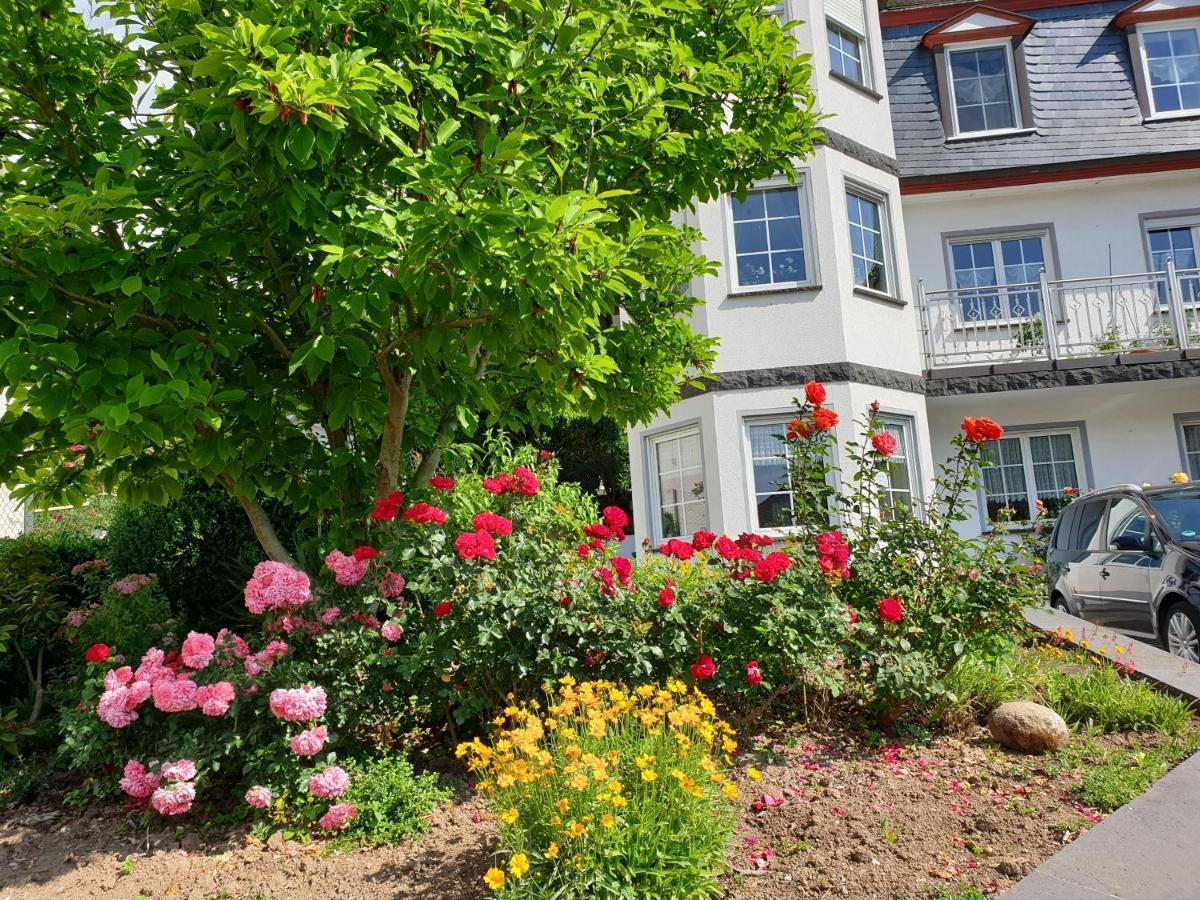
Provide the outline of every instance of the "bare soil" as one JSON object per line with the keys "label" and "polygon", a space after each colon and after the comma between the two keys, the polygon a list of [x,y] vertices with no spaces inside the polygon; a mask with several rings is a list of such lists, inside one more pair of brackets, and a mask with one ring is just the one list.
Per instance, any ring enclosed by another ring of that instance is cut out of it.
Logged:
{"label": "bare soil", "polygon": [[[1080,772],[1063,771],[1051,760],[1002,750],[981,727],[915,744],[872,742],[850,724],[779,728],[759,736],[739,759],[740,817],[728,854],[730,873],[723,880],[730,900],[775,900],[779,898],[928,898],[940,888],[974,887],[987,894],[1000,893],[1103,817],[1069,799]],[[180,900],[324,900],[328,898],[422,898],[452,900],[488,896],[480,881],[496,847],[496,830],[481,803],[465,794],[430,814],[430,829],[417,841],[386,847],[343,850],[321,841],[295,843],[274,836],[265,844],[250,836],[246,827],[148,831],[118,806],[72,814],[45,802],[0,814],[0,900],[45,900],[49,898],[176,898]],[[1116,735],[1103,740],[1121,745],[1127,738]],[[751,766],[762,772],[760,781],[749,776]]]}

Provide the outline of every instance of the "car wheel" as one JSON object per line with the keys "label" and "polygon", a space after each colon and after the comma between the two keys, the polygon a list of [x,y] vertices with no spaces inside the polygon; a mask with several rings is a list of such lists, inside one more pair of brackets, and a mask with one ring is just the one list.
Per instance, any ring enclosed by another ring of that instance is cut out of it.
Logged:
{"label": "car wheel", "polygon": [[1070,609],[1065,599],[1060,595],[1055,595],[1051,600],[1051,606],[1054,610],[1071,615]]}
{"label": "car wheel", "polygon": [[1165,647],[1171,654],[1193,662],[1200,662],[1200,615],[1190,604],[1178,603],[1169,608],[1164,619],[1163,639]]}

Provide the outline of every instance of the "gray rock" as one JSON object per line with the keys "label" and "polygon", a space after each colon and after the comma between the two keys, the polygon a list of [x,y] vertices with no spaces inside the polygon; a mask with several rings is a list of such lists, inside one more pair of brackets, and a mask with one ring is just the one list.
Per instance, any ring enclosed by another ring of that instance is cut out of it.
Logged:
{"label": "gray rock", "polygon": [[1047,707],[1028,701],[1016,701],[1003,704],[993,711],[988,718],[988,726],[993,737],[1004,746],[1025,752],[1038,753],[1060,750],[1069,741],[1069,730],[1063,718]]}

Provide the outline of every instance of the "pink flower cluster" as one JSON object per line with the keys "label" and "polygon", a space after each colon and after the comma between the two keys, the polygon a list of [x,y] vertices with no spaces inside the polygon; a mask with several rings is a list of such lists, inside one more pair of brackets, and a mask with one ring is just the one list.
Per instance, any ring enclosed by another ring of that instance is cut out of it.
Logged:
{"label": "pink flower cluster", "polygon": [[527,468],[519,466],[514,468],[511,474],[503,473],[491,478],[482,479],[482,485],[487,492],[496,495],[501,495],[507,493],[515,493],[529,497],[536,495],[540,487],[540,483],[536,476]]}
{"label": "pink flower cluster", "polygon": [[382,624],[380,628],[380,633],[383,638],[389,642],[394,643],[400,641],[403,636],[403,628],[393,622],[389,621]]}
{"label": "pink flower cluster", "polygon": [[332,806],[318,821],[319,826],[323,829],[332,831],[341,830],[347,826],[349,822],[357,816],[358,810],[352,804],[340,803]]}
{"label": "pink flower cluster", "polygon": [[379,586],[379,590],[382,596],[389,599],[397,599],[401,596],[406,584],[405,579],[400,575],[388,569],[380,581]]}
{"label": "pink flower cluster", "polygon": [[161,815],[167,816],[184,814],[190,810],[196,795],[193,780],[198,772],[193,761],[186,759],[163,763],[157,773],[148,771],[141,762],[130,759],[125,765],[119,787],[127,794],[137,800],[149,799],[151,807]]}
{"label": "pink flower cluster", "polygon": [[350,787],[350,776],[341,768],[337,766],[330,766],[322,771],[311,776],[308,783],[309,793],[315,797],[325,799],[333,799],[338,797]]}
{"label": "pink flower cluster", "polygon": [[255,785],[246,792],[245,797],[247,804],[254,808],[265,809],[269,807],[272,800],[272,793],[269,788],[259,785]]}
{"label": "pink flower cluster", "polygon": [[201,670],[208,666],[214,655],[216,643],[214,638],[208,634],[191,631],[181,646],[180,655],[184,665],[193,670]]}
{"label": "pink flower cluster", "polygon": [[326,567],[334,573],[336,583],[343,586],[351,586],[356,584],[364,578],[370,561],[366,559],[361,559],[353,555],[347,555],[335,549],[329,552],[324,560]]}
{"label": "pink flower cluster", "polygon": [[247,642],[242,638],[228,629],[223,628],[218,633],[215,640],[215,658],[218,665],[227,668],[232,666],[236,661],[245,659],[250,652]]}
{"label": "pink flower cluster", "polygon": [[281,562],[263,561],[256,566],[252,577],[245,587],[245,603],[250,612],[259,615],[271,610],[289,611],[312,601],[310,581],[306,573],[297,570]]}
{"label": "pink flower cluster", "polygon": [[77,577],[87,572],[104,568],[108,565],[104,559],[94,559],[75,565],[70,571],[71,575]]}
{"label": "pink flower cluster", "polygon": [[226,680],[209,685],[201,685],[196,689],[195,700],[202,713],[207,716],[217,717],[225,714],[236,697],[236,692],[232,684]]}
{"label": "pink flower cluster", "polygon": [[306,685],[293,689],[277,689],[272,692],[269,699],[270,709],[277,717],[286,721],[305,722],[318,718],[325,713],[327,700],[324,688]]}
{"label": "pink flower cluster", "polygon": [[198,707],[197,697],[198,685],[184,674],[162,677],[152,683],[152,695],[155,708],[166,713],[186,712]]}
{"label": "pink flower cluster", "polygon": [[327,730],[323,725],[303,731],[292,737],[290,744],[292,750],[296,755],[304,757],[313,756],[320,752],[323,748],[328,735]]}
{"label": "pink flower cluster", "polygon": [[259,652],[251,656],[247,656],[243,661],[243,667],[246,673],[252,677],[256,676],[272,668],[274,662],[286,655],[290,646],[284,641],[276,639],[271,641]]}
{"label": "pink flower cluster", "polygon": [[151,574],[130,574],[114,582],[110,585],[109,590],[118,592],[124,595],[131,595],[157,580],[157,574],[149,573]]}

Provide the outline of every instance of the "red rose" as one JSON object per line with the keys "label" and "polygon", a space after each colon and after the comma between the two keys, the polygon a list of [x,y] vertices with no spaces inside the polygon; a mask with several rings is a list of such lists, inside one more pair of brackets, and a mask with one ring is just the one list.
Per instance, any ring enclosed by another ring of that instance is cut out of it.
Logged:
{"label": "red rose", "polygon": [[368,560],[377,556],[379,551],[371,546],[363,545],[355,548],[352,553],[353,559],[360,561]]}
{"label": "red rose", "polygon": [[593,523],[584,526],[583,530],[585,537],[596,539],[603,541],[609,540],[615,536],[613,529],[606,525],[601,523]]}
{"label": "red rose", "polygon": [[968,441],[976,444],[999,440],[1003,433],[1003,428],[991,419],[984,417],[968,417],[963,418],[961,427]]}
{"label": "red rose", "polygon": [[630,521],[628,516],[621,508],[614,506],[607,506],[602,511],[602,517],[604,524],[613,529],[623,529],[627,527]]}
{"label": "red rose", "polygon": [[903,608],[899,599],[894,596],[888,596],[879,601],[878,606],[878,612],[881,619],[889,622],[898,623],[902,621],[904,616]]}
{"label": "red rose", "polygon": [[659,546],[659,552],[665,556],[674,557],[680,560],[687,560],[693,557],[694,552],[694,548],[690,543],[675,538],[673,538]]}
{"label": "red rose", "polygon": [[791,562],[790,558],[782,551],[776,551],[763,558],[756,561],[753,574],[755,579],[761,582],[773,582],[778,575],[789,567]]}
{"label": "red rose", "polygon": [[670,608],[675,602],[675,594],[669,587],[665,587],[659,592],[658,599],[659,605],[664,608]]}
{"label": "red rose", "polygon": [[871,435],[871,443],[876,452],[883,456],[888,457],[894,454],[898,446],[896,438],[890,433],[886,431],[881,431]]}
{"label": "red rose", "polygon": [[711,547],[716,538],[715,533],[703,530],[699,530],[693,534],[692,545],[697,550],[705,550]]}
{"label": "red rose", "polygon": [[1065,498],[1073,498],[1078,496],[1079,492],[1077,488],[1070,486],[1062,488],[1062,496]]}
{"label": "red rose", "polygon": [[455,483],[453,479],[445,476],[435,476],[429,480],[429,485],[432,489],[442,491],[448,491],[452,489]]}
{"label": "red rose", "polygon": [[812,436],[813,432],[812,424],[798,418],[794,418],[788,423],[787,430],[787,440],[794,441],[804,438],[806,439]]}
{"label": "red rose", "polygon": [[389,521],[395,519],[404,500],[403,494],[393,491],[385,497],[378,499],[370,517],[375,521]]}
{"label": "red rose", "polygon": [[714,542],[714,547],[722,558],[728,561],[736,560],[740,554],[739,548],[735,542],[726,535],[723,535]]}
{"label": "red rose", "polygon": [[631,582],[632,565],[630,560],[622,557],[614,557],[610,563],[622,585],[629,586]]}
{"label": "red rose", "polygon": [[690,670],[694,678],[699,681],[705,680],[711,677],[715,672],[716,667],[714,661],[711,656],[705,655],[701,655],[693,665],[691,665]]}
{"label": "red rose", "polygon": [[827,396],[826,390],[821,383],[814,381],[810,381],[804,387],[806,400],[815,407],[820,407],[826,402]]}
{"label": "red rose", "polygon": [[415,504],[403,513],[403,520],[409,522],[422,525],[427,524],[443,525],[446,520],[446,513],[440,509],[424,501]]}
{"label": "red rose", "polygon": [[579,559],[587,559],[591,551],[586,544],[581,543],[577,545],[576,551]]}
{"label": "red rose", "polygon": [[100,643],[95,643],[86,650],[84,656],[85,660],[90,663],[101,663],[107,660],[110,654],[110,649],[106,644]]}
{"label": "red rose", "polygon": [[497,514],[489,512],[482,512],[473,517],[473,524],[477,531],[484,531],[497,536],[506,536],[512,532],[513,524],[511,520]]}
{"label": "red rose", "polygon": [[819,431],[824,432],[828,431],[837,425],[839,420],[837,413],[827,408],[816,408],[813,413],[813,424]]}
{"label": "red rose", "polygon": [[560,604],[563,609],[569,609],[572,603],[571,598],[567,596],[563,596],[560,601]]}
{"label": "red rose", "polygon": [[852,606],[847,606],[846,611],[847,616],[849,620],[849,624],[852,625],[856,624],[858,620],[857,614],[855,610]]}
{"label": "red rose", "polygon": [[450,614],[452,610],[452,604],[449,602],[443,602],[436,605],[434,609],[434,614],[436,618],[444,618]]}
{"label": "red rose", "polygon": [[455,542],[455,548],[460,560],[467,561],[476,558],[488,560],[494,560],[496,556],[495,544],[491,534],[483,529],[475,532],[465,532],[459,535]]}
{"label": "red rose", "polygon": [[751,660],[746,665],[746,679],[748,684],[755,687],[759,686],[763,681],[763,677],[759,668],[756,660]]}

